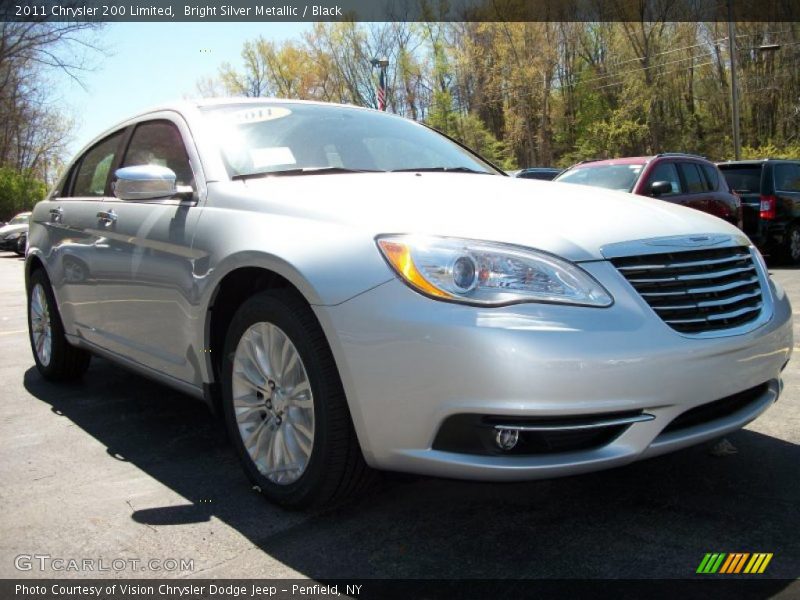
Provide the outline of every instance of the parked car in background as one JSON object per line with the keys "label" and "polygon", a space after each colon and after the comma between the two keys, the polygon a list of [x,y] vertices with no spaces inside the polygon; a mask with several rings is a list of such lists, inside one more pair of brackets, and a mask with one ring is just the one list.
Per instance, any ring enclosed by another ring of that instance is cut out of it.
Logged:
{"label": "parked car in background", "polygon": [[794,264],[800,264],[800,160],[762,159],[758,160],[733,161],[717,163],[730,188],[740,196],[742,200],[744,231],[762,250],[787,260]]}
{"label": "parked car in background", "polygon": [[14,217],[4,226],[0,228],[0,250],[13,251],[20,255],[24,256],[31,212],[25,212],[19,214]]}
{"label": "parked car in background", "polygon": [[737,228],[709,215],[630,194],[507,177],[478,156],[423,125],[381,111],[312,102],[228,99],[171,105],[135,116],[101,134],[76,156],[57,185],[33,212],[25,269],[30,345],[38,371],[51,381],[80,378],[94,353],[208,402],[224,417],[232,444],[252,484],[272,501],[295,508],[340,501],[364,488],[371,467],[456,478],[504,481],[569,475],[621,465],[713,439],[744,426],[772,405],[781,393],[781,373],[794,349],[791,308],[786,294],[772,282],[759,253]]}
{"label": "parked car in background", "polygon": [[702,211],[721,218],[742,229],[741,200],[732,192],[715,164],[699,156],[677,153],[667,153],[653,156],[584,161],[573,166],[559,175],[555,181],[601,187],[655,198]]}
{"label": "parked car in background", "polygon": [[561,169],[546,167],[532,167],[530,168],[522,169],[515,172],[513,176],[518,178],[529,179],[544,180],[549,181],[554,179],[562,171]]}

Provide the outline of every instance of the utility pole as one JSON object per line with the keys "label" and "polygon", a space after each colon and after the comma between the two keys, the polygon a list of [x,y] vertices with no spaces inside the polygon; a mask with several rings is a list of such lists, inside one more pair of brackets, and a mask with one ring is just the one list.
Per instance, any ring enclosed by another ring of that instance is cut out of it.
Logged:
{"label": "utility pole", "polygon": [[740,126],[739,113],[738,82],[736,66],[736,50],[735,31],[733,17],[732,0],[727,0],[728,16],[728,38],[731,79],[731,90],[732,122],[734,153],[735,160],[740,160],[741,154]]}

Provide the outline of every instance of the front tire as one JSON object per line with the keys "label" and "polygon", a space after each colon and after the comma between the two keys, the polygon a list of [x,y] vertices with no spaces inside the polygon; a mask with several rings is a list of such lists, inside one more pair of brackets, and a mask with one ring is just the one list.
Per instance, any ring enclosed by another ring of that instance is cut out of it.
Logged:
{"label": "front tire", "polygon": [[91,357],[89,353],[70,344],[66,338],[62,321],[57,306],[51,285],[43,269],[37,269],[30,276],[28,287],[28,323],[30,343],[37,368],[44,378],[54,381],[68,381],[80,378],[88,368]]}
{"label": "front tire", "polygon": [[27,243],[27,235],[21,235],[18,239],[15,249],[16,254],[24,257],[25,255]]}
{"label": "front tire", "polygon": [[339,502],[361,488],[369,478],[370,471],[363,459],[353,426],[339,374],[323,332],[312,311],[299,295],[287,290],[273,290],[260,293],[247,300],[235,314],[227,334],[222,364],[223,406],[228,433],[248,477],[261,493],[271,501],[288,508],[303,508]]}

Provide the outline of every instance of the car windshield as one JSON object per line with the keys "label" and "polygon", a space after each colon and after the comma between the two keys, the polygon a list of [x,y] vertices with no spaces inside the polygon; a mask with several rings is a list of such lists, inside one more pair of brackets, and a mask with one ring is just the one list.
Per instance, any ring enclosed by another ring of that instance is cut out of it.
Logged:
{"label": "car windshield", "polygon": [[719,165],[720,169],[723,173],[728,185],[733,191],[746,193],[751,192],[760,193],[761,179],[761,173],[762,169],[760,165],[756,166],[747,166]]}
{"label": "car windshield", "polygon": [[633,188],[636,181],[643,167],[643,164],[623,164],[615,165],[603,164],[605,165],[582,166],[571,169],[558,176],[554,181],[599,187],[620,191],[630,192]]}
{"label": "car windshield", "polygon": [[412,170],[470,172],[498,174],[490,165],[443,136],[415,122],[389,114],[343,106],[295,103],[254,103],[211,106],[200,109],[211,126],[214,137],[219,142],[222,155],[231,176],[237,178],[278,174],[323,174],[372,171],[408,171]]}
{"label": "car windshield", "polygon": [[27,224],[29,220],[29,215],[17,215],[9,221],[8,225],[18,225]]}

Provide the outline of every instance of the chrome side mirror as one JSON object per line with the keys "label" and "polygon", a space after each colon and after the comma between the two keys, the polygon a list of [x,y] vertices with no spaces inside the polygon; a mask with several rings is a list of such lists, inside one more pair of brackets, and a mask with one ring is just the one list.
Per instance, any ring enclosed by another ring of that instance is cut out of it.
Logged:
{"label": "chrome side mirror", "polygon": [[116,197],[122,200],[148,200],[169,198],[175,196],[178,192],[176,185],[176,175],[171,169],[158,165],[149,164],[121,168],[115,171],[116,180],[113,184],[113,192]]}

